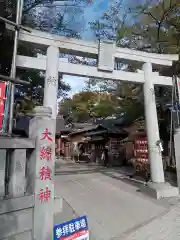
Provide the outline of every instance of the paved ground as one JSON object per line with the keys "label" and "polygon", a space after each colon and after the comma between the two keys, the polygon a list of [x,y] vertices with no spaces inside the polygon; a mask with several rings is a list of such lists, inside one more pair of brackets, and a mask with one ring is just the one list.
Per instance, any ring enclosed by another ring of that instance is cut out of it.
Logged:
{"label": "paved ground", "polygon": [[[129,240],[133,239],[144,240],[160,240],[164,239],[171,240],[176,240],[175,236],[167,238],[163,234],[160,239],[156,237],[160,230],[160,229],[168,234],[174,228],[172,227],[168,229],[167,225],[171,225],[169,218],[165,215],[174,204],[178,204],[179,199],[177,198],[162,200],[154,200],[138,191],[140,185],[124,179],[125,169],[106,169],[92,165],[88,166],[84,164],[78,164],[59,162],[56,166],[55,191],[55,195],[58,197],[63,197],[65,203],[64,207],[64,211],[69,213],[69,218],[78,215],[87,215],[92,235],[92,240],[116,240],[125,239]],[[174,227],[177,227],[179,221],[179,235],[180,233],[180,220],[175,220],[176,216],[180,219],[180,211],[173,210],[168,213],[175,222]],[[163,216],[161,220],[155,218]],[[60,221],[57,217],[56,215],[56,221]],[[156,232],[155,236],[151,234]]]}
{"label": "paved ground", "polygon": [[134,232],[128,236],[123,239],[126,240],[174,240],[179,240],[180,238],[180,204],[178,203],[177,205],[172,208],[169,212],[154,220],[149,223],[141,228],[138,229]]}

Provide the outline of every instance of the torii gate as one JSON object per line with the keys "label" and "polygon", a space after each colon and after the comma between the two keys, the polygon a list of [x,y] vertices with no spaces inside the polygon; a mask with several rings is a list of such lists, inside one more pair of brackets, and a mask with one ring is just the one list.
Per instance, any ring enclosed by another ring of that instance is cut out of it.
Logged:
{"label": "torii gate", "polygon": [[[30,34],[24,31],[20,31],[19,40],[22,41],[35,44],[47,49],[47,54],[46,58],[37,58],[19,55],[17,57],[17,67],[22,68],[28,68],[42,70],[46,70],[44,97],[44,106],[52,107],[52,118],[56,120],[56,107],[58,83],[58,72],[64,74],[105,79],[118,80],[136,83],[140,83],[144,85],[145,114],[147,130],[149,155],[151,171],[151,179],[154,187],[157,192],[160,185],[163,186],[163,190],[168,189],[169,195],[177,195],[177,189],[172,187],[170,192],[170,187],[165,183],[161,151],[158,145],[159,139],[160,141],[154,90],[154,84],[172,86],[172,77],[159,76],[159,72],[153,72],[152,65],[156,65],[171,66],[173,62],[178,60],[178,55],[166,55],[137,51],[125,48],[116,47],[115,43],[110,41],[96,42],[90,42],[54,35],[48,33],[30,29]],[[98,67],[79,65],[70,63],[62,62],[59,56],[59,51],[87,57],[94,56],[98,59]],[[143,71],[137,73],[114,70],[114,63],[115,59],[124,59],[138,62],[143,64]],[[161,193],[167,196],[167,193]]]}

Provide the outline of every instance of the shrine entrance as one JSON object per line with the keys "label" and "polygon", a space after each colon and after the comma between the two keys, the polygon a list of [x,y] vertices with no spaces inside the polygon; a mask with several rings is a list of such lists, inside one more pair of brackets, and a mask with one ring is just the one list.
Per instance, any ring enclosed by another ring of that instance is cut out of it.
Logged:
{"label": "shrine entrance", "polygon": [[[56,120],[57,108],[57,100],[58,76],[59,72],[62,74],[72,75],[86,77],[93,77],[101,79],[109,79],[115,81],[125,81],[131,83],[138,83],[143,84],[144,93],[145,115],[147,131],[148,145],[150,166],[151,178],[153,184],[165,183],[160,142],[158,123],[154,89],[154,85],[172,86],[172,77],[161,76],[157,70],[159,66],[171,66],[174,61],[178,61],[178,55],[166,55],[143,52],[129,49],[116,47],[115,43],[110,41],[94,42],[90,42],[74,39],[53,35],[43,32],[30,29],[30,32],[20,31],[19,40],[25,42],[37,45],[47,50],[47,56],[36,58],[19,55],[17,57],[17,68],[28,68],[46,71],[44,95],[44,106],[52,108],[52,119]],[[61,52],[62,53],[72,54],[76,56],[91,57],[98,59],[98,63],[97,66],[90,66],[70,63],[65,61],[59,57]],[[114,69],[115,61],[120,61],[120,59],[138,63],[138,68],[136,72],[127,72]]]}

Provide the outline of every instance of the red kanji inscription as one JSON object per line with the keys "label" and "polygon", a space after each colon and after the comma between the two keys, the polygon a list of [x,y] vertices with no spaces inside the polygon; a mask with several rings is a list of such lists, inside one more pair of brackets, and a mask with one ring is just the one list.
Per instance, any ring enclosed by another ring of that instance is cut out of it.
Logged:
{"label": "red kanji inscription", "polygon": [[40,170],[39,175],[40,173],[40,180],[49,180],[47,179],[51,180],[51,169],[48,167],[42,167]]}
{"label": "red kanji inscription", "polygon": [[50,191],[48,187],[46,187],[45,190],[41,189],[39,193],[39,199],[41,203],[48,202],[51,198],[51,189]]}
{"label": "red kanji inscription", "polygon": [[43,160],[48,160],[48,161],[52,160],[52,151],[51,147],[44,147],[44,146],[40,148],[40,159]]}
{"label": "red kanji inscription", "polygon": [[51,142],[54,140],[50,137],[52,135],[51,131],[50,133],[47,127],[42,134],[44,136],[39,140],[42,140],[46,139]]}

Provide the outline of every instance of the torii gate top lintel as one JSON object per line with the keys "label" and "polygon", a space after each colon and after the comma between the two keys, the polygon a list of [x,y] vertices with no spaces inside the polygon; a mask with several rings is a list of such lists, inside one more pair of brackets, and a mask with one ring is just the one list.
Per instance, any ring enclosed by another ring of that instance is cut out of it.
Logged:
{"label": "torii gate top lintel", "polygon": [[[30,28],[28,32],[21,30],[19,36],[19,40],[25,42],[31,43],[39,46],[47,48],[51,47],[56,48],[61,52],[65,52],[74,55],[88,57],[92,56],[98,59],[98,66],[96,67],[84,65],[68,63],[63,61],[59,58],[58,71],[63,74],[87,77],[91,77],[125,81],[136,83],[144,83],[144,72],[127,72],[119,70],[114,70],[115,60],[120,62],[120,59],[124,59],[127,61],[135,62],[141,65],[148,62],[157,66],[159,65],[164,66],[171,66],[173,62],[178,60],[178,55],[168,55],[160,54],[143,52],[125,48],[121,48],[116,46],[115,42],[109,41],[93,42],[80,40],[56,35],[31,29]],[[46,66],[47,58],[32,58],[32,57],[17,55],[17,67],[24,68],[31,68],[41,70],[46,70]],[[158,73],[152,73],[155,74],[152,80],[154,84],[172,86],[172,78],[169,77],[159,76]]]}
{"label": "torii gate top lintel", "polygon": [[27,32],[22,30],[20,31],[19,40],[29,42],[43,46],[53,46],[57,47],[62,51],[67,51],[71,53],[83,56],[98,55],[101,50],[106,46],[110,45],[113,57],[117,59],[124,59],[141,62],[150,62],[153,64],[163,65],[167,66],[171,66],[173,61],[177,61],[179,58],[178,54],[162,54],[150,53],[124,48],[116,47],[115,43],[110,41],[101,42],[100,45],[97,41],[95,42],[85,41],[77,39],[70,38],[56,35],[32,29],[29,28],[30,32]]}

